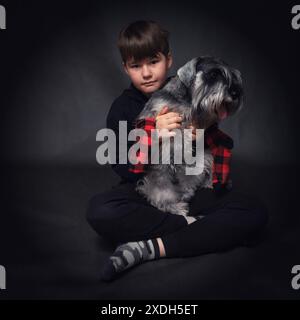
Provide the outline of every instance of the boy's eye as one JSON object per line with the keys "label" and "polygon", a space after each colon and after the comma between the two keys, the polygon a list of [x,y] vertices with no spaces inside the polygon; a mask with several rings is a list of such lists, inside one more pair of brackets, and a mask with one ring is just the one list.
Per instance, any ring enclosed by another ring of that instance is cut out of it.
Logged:
{"label": "boy's eye", "polygon": [[152,59],[151,64],[155,64],[158,63],[158,60],[153,60]]}

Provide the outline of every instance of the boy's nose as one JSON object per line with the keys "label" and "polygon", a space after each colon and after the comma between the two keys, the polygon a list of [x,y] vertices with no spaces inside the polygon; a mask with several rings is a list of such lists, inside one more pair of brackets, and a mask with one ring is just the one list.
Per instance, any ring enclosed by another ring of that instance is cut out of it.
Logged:
{"label": "boy's nose", "polygon": [[142,76],[145,78],[149,78],[147,77],[151,76],[151,71],[146,64],[144,67],[143,65],[142,72]]}

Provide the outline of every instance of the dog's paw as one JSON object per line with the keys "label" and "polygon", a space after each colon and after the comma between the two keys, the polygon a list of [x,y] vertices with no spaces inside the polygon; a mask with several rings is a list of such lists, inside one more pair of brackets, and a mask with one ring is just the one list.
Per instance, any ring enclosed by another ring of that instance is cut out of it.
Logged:
{"label": "dog's paw", "polygon": [[188,213],[189,212],[188,203],[184,202],[179,202],[175,203],[172,203],[170,204],[166,207],[167,211],[173,214],[182,215],[186,216]]}
{"label": "dog's paw", "polygon": [[185,215],[186,217],[187,213],[188,215],[189,209],[188,203],[184,202],[179,202],[175,205],[177,214],[181,215]]}
{"label": "dog's paw", "polygon": [[186,192],[182,195],[181,200],[183,202],[187,202],[194,196],[195,192],[195,190],[193,189],[188,189],[190,190],[186,190]]}

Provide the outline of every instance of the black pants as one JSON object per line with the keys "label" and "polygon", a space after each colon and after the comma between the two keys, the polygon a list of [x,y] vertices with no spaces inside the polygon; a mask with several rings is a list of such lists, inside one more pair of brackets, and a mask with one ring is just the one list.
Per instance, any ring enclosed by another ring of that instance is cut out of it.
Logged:
{"label": "black pants", "polygon": [[117,244],[133,241],[144,240],[160,237],[164,244],[167,257],[185,257],[226,250],[238,246],[252,244],[261,236],[267,224],[268,218],[267,209],[259,199],[234,191],[230,191],[221,195],[217,195],[211,189],[198,189],[190,204],[190,216],[204,215],[205,217],[188,225],[186,219],[182,216],[160,211],[151,205],[134,190],[135,185],[130,183],[117,185],[108,191],[94,196],[89,202],[87,213],[87,220],[95,231],[100,235]]}

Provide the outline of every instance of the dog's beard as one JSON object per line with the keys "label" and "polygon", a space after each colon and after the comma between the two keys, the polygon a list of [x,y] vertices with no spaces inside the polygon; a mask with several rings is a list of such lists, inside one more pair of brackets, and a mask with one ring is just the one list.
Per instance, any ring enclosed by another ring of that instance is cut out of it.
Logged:
{"label": "dog's beard", "polygon": [[205,91],[207,92],[204,96],[199,102],[200,102],[201,108],[204,112],[210,113],[214,113],[216,116],[221,108],[221,107],[224,103],[225,97],[225,85],[221,83],[218,83],[212,88],[207,87]]}
{"label": "dog's beard", "polygon": [[212,87],[204,85],[204,84],[196,89],[195,92],[194,99],[192,103],[193,107],[192,117],[198,128],[206,128],[215,122],[225,119],[229,114],[227,102],[225,102],[226,95],[225,91],[226,87],[223,83],[219,82]]}
{"label": "dog's beard", "polygon": [[228,93],[228,85],[223,82],[217,82],[212,85],[206,84],[201,77],[201,75],[197,76],[195,80],[193,99],[192,102],[192,114],[193,122],[197,123],[197,128],[206,128],[215,122],[218,122],[223,120],[237,112],[241,107],[241,97],[234,100],[232,98]]}

